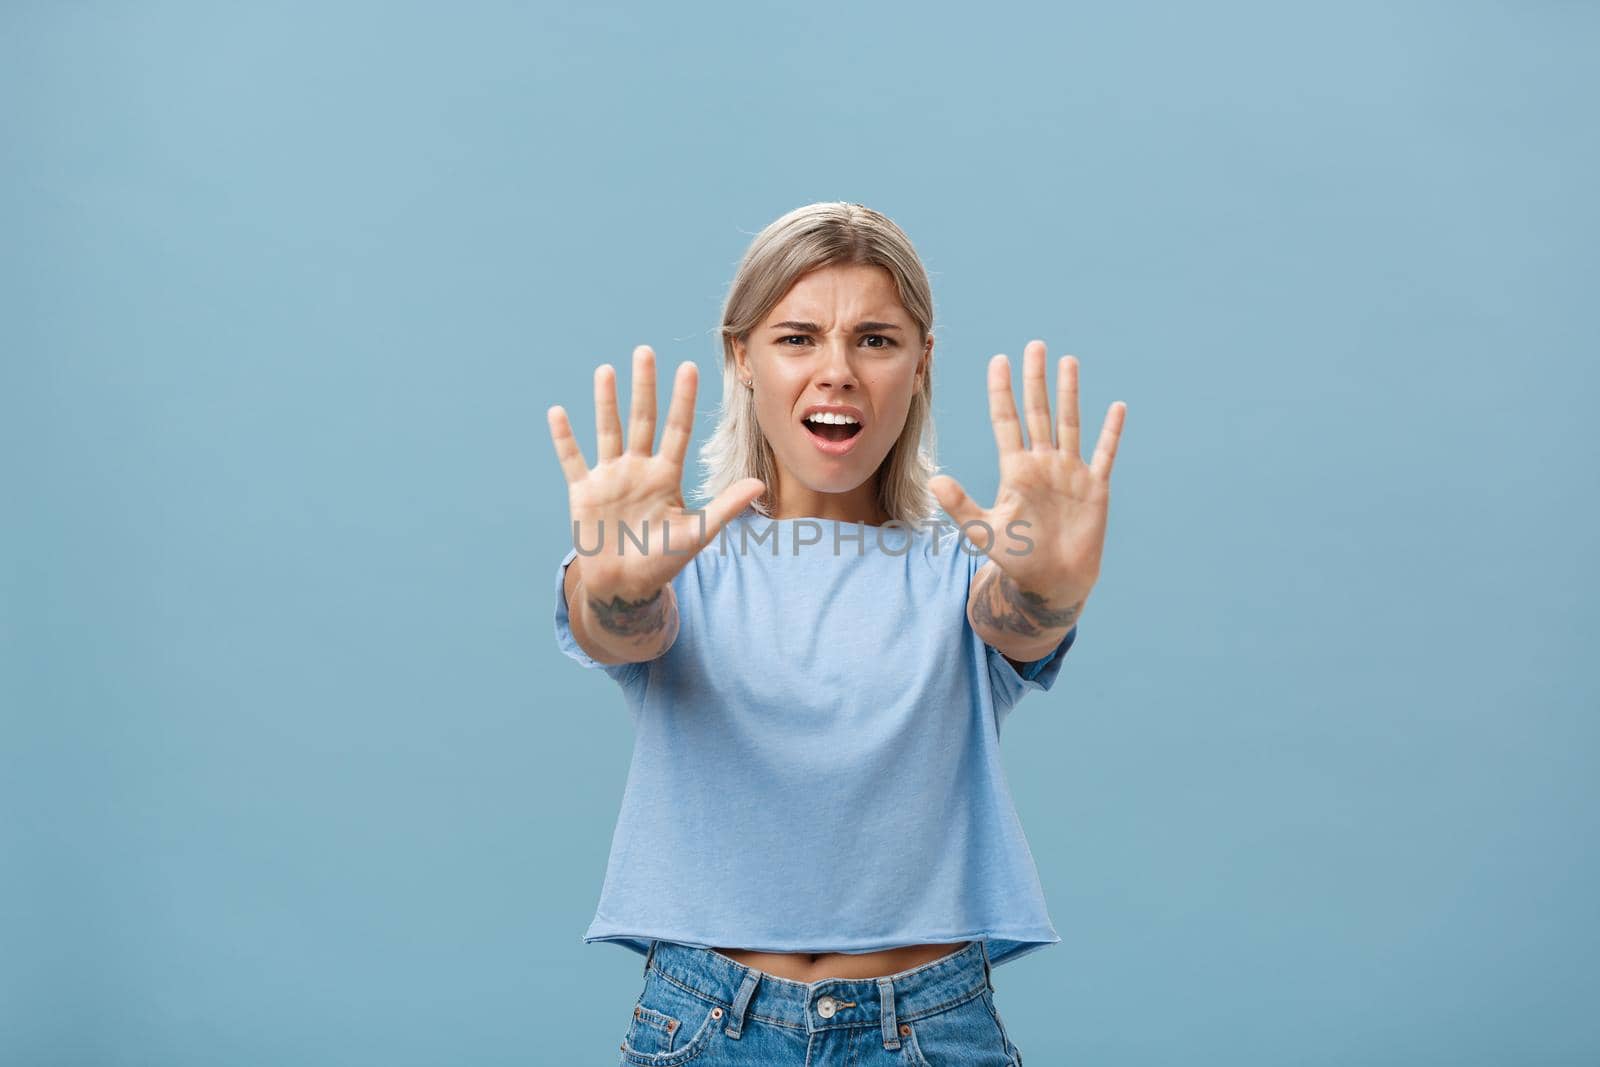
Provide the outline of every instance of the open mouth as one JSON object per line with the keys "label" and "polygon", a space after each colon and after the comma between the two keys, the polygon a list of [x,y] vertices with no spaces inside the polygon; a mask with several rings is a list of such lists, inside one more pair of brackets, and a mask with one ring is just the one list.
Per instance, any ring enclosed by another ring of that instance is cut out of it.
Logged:
{"label": "open mouth", "polygon": [[862,428],[861,424],[845,416],[818,415],[809,417],[803,420],[806,429],[814,436],[826,441],[838,443],[849,440],[858,434]]}

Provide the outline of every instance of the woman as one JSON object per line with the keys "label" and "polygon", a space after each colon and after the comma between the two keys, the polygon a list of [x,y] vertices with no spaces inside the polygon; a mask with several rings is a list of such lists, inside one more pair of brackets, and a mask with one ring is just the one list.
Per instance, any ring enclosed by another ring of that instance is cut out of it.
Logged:
{"label": "woman", "polygon": [[[588,468],[561,406],[549,409],[550,430],[568,487],[574,542],[556,574],[556,633],[563,651],[621,684],[633,719],[635,747],[599,905],[585,941],[616,941],[643,954],[645,983],[620,1047],[624,1064],[1021,1064],[993,1002],[991,966],[1057,941],[999,761],[999,724],[1025,692],[1052,686],[1100,568],[1111,469],[1126,407],[1112,404],[1090,465],[1079,459],[1076,359],[1059,360],[1056,440],[1046,397],[1045,345],[1035,340],[1023,352],[1025,445],[1005,356],[990,360],[987,390],[1002,472],[995,506],[982,509],[931,458],[932,302],[926,273],[903,231],[862,205],[824,202],[789,212],[758,235],[741,263],[723,311],[724,387],[720,421],[704,452],[703,509],[686,510],[680,490],[696,395],[695,363],[678,366],[659,452],[652,454],[656,415],[654,352],[636,348],[626,447],[610,365],[594,374],[599,461]],[[937,504],[961,527],[937,522]]]}

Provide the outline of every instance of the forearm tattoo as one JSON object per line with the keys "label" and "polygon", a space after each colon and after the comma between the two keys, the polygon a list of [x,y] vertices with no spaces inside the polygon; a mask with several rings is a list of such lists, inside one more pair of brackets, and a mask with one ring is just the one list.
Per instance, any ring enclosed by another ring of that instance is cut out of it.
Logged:
{"label": "forearm tattoo", "polygon": [[1049,630],[1065,630],[1075,624],[1086,600],[1061,608],[1052,608],[1045,597],[1022,590],[1010,576],[1005,575],[997,566],[989,569],[984,576],[974,603],[973,613],[976,622],[996,632],[1007,632],[1036,637]]}
{"label": "forearm tattoo", "polygon": [[612,635],[635,643],[649,637],[661,635],[667,626],[665,585],[651,597],[638,600],[629,600],[616,595],[609,602],[590,596],[586,598],[596,625]]}

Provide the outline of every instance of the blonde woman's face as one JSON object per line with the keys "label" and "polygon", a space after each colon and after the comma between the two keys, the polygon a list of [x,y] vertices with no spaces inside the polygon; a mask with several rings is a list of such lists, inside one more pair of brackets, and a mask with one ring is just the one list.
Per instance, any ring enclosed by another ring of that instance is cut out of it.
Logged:
{"label": "blonde woman's face", "polygon": [[[869,482],[903,431],[910,404],[931,356],[932,341],[918,336],[912,319],[900,304],[891,275],[884,267],[834,264],[803,275],[750,335],[747,345],[734,344],[740,382],[753,378],[757,420],[775,454],[779,470],[778,496],[786,510],[818,515],[830,513],[817,499],[818,494],[857,494],[867,504],[876,488]],[[816,404],[844,408],[856,425],[825,425],[806,417]]]}

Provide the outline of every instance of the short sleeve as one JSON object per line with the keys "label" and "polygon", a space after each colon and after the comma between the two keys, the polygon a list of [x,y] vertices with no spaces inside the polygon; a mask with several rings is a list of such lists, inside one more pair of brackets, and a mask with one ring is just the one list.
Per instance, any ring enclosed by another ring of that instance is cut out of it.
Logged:
{"label": "short sleeve", "polygon": [[985,645],[989,666],[989,671],[997,702],[1009,707],[1015,704],[1023,695],[1032,690],[1049,691],[1060,672],[1066,655],[1076,638],[1079,627],[1075,624],[1064,636],[1059,644],[1046,657],[1023,664],[1020,672],[1000,651],[991,646]]}
{"label": "short sleeve", "polygon": [[570,618],[564,587],[565,572],[568,566],[577,556],[577,548],[571,548],[567,553],[557,568],[555,580],[555,633],[560,650],[586,668],[600,669],[627,689],[643,679],[648,664],[640,662],[621,664],[604,664],[592,658],[578,643],[571,629]]}
{"label": "short sleeve", "polygon": [[[1042,658],[1023,664],[1019,671],[998,649],[984,643],[988,668],[996,706],[1002,709],[1009,709],[1029,691],[1049,691],[1060,672],[1067,653],[1075,642],[1079,627],[1074,625],[1051,652]],[[971,580],[989,559],[986,554],[968,555],[967,562],[969,595]]]}

